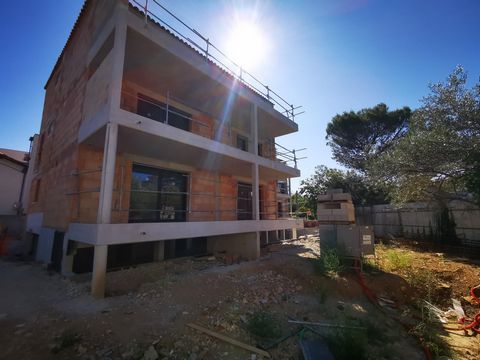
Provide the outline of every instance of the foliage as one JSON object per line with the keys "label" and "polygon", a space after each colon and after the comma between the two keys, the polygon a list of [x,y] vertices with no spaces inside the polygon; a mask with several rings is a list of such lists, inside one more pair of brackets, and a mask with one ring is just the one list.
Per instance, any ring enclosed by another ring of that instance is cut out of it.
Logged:
{"label": "foliage", "polygon": [[387,181],[395,185],[394,199],[398,202],[434,200],[441,204],[452,199],[468,199],[466,192],[471,190],[480,199],[480,182],[477,176],[480,170],[480,82],[470,89],[466,88],[467,74],[459,65],[448,78],[446,83],[430,84],[430,94],[423,98],[422,105],[412,116],[408,133],[396,140],[394,146],[389,147],[384,153],[369,164],[369,171],[383,181]]}
{"label": "foliage", "polygon": [[340,188],[352,195],[352,199],[355,205],[367,205],[380,204],[388,202],[389,196],[389,189],[382,185],[377,184],[369,180],[366,176],[358,174],[353,171],[343,171],[338,169],[330,168],[322,165],[316,167],[315,172],[312,176],[301,181],[300,188],[300,194],[304,196],[306,201],[306,206],[316,211],[318,195],[325,193],[326,190]]}
{"label": "foliage", "polygon": [[391,249],[386,252],[386,258],[388,262],[388,267],[392,269],[401,270],[411,267],[412,263],[412,257],[410,254],[398,251],[398,250]]}
{"label": "foliage", "polygon": [[247,324],[247,329],[251,334],[260,338],[267,339],[276,339],[282,335],[281,328],[277,319],[271,314],[265,311],[256,311],[253,315],[249,317]]}
{"label": "foliage", "polygon": [[435,275],[432,271],[428,270],[423,270],[419,271],[413,271],[408,274],[407,280],[410,285],[416,290],[417,296],[419,298],[427,300],[428,302],[435,303],[439,294],[439,291],[436,286],[437,282]]}
{"label": "foliage", "polygon": [[308,219],[307,213],[310,212],[314,215],[314,208],[310,207],[311,203],[307,197],[300,194],[299,195],[298,191],[293,194],[291,199],[292,203],[292,210],[294,214],[295,212],[296,217],[305,217]]}
{"label": "foliage", "polygon": [[321,252],[321,256],[317,258],[315,264],[315,268],[317,273],[323,275],[338,275],[342,271],[344,267],[342,261],[344,250],[337,247],[332,247],[322,246]]}
{"label": "foliage", "polygon": [[453,216],[450,211],[447,207],[442,207],[438,212],[436,216],[436,237],[440,242],[450,244],[454,244],[452,245],[458,244],[458,238],[456,234],[456,224]]}
{"label": "foliage", "polygon": [[432,327],[438,325],[427,321],[422,321],[409,331],[414,335],[420,339],[425,347],[429,349],[432,354],[436,357],[445,356],[449,358],[453,354],[448,344],[440,335],[438,331],[432,331]]}
{"label": "foliage", "polygon": [[390,112],[385,104],[381,103],[371,108],[367,108],[357,112],[345,112],[340,115],[336,115],[327,126],[326,133],[327,144],[331,146],[334,159],[348,168],[364,173],[368,162],[376,157],[381,153],[387,150],[397,139],[401,137],[407,132],[409,121],[411,114],[411,110],[407,107]]}

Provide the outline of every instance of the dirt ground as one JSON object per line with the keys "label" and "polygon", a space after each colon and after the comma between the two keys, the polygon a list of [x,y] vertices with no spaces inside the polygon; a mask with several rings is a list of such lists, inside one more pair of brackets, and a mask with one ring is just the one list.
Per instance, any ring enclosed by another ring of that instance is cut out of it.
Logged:
{"label": "dirt ground", "polygon": [[[424,351],[416,336],[410,334],[405,325],[394,319],[397,315],[413,321],[405,311],[416,298],[414,289],[400,269],[386,271],[382,264],[385,255],[390,248],[402,251],[413,251],[396,247],[379,247],[377,264],[365,274],[365,281],[377,294],[395,302],[396,308],[380,308],[368,300],[357,279],[355,272],[346,272],[338,276],[321,276],[315,272],[315,259],[318,254],[318,238],[311,237],[280,245],[273,245],[263,250],[261,259],[227,266],[217,259],[178,259],[107,273],[108,297],[102,300],[94,300],[88,295],[89,283],[87,278],[80,276],[70,280],[48,272],[41,266],[34,263],[0,261],[0,359],[7,359],[199,359],[260,359],[252,353],[208,336],[188,327],[189,323],[197,324],[251,345],[266,348],[273,359],[302,359],[299,339],[347,337],[353,332],[365,332],[367,359],[425,359]],[[480,266],[430,253],[414,253],[414,262],[423,265],[432,263],[432,269],[446,269],[439,278],[450,292],[448,296],[460,297],[480,278]],[[250,319],[260,312],[266,312],[273,315],[280,329],[277,339],[288,338],[275,345],[253,335],[247,330]],[[347,326],[361,326],[363,330],[351,330],[344,334],[338,329],[316,327],[312,331],[287,321],[292,319],[301,321],[320,322]],[[462,359],[478,359],[478,336],[462,344]],[[361,357],[350,353],[351,360]],[[432,259],[438,260],[438,266],[433,265]],[[454,335],[463,340],[463,335]]]}

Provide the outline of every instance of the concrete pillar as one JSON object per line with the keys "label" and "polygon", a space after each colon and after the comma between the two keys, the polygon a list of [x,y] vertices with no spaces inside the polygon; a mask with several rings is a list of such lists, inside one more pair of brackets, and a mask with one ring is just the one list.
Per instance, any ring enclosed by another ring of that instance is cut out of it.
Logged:
{"label": "concrete pillar", "polygon": [[154,260],[157,261],[163,261],[165,256],[164,257],[165,247],[165,242],[163,241],[159,241],[155,243],[154,252],[155,250],[154,256]]}
{"label": "concrete pillar", "polygon": [[61,270],[61,274],[65,276],[69,276],[73,274],[72,272],[73,266],[73,262],[76,249],[76,242],[72,241],[69,245],[69,241],[67,236],[67,232],[64,237],[63,248],[63,252]]}
{"label": "concrete pillar", "polygon": [[[115,11],[115,37],[114,46],[112,50],[112,56],[113,60],[109,95],[110,119],[107,125],[106,130],[99,201],[99,206],[97,216],[97,223],[102,224],[106,224],[111,223],[111,216],[116,155],[118,136],[118,124],[114,121],[120,107],[126,43],[127,27],[127,19],[128,5],[124,2],[118,2]],[[94,251],[94,261],[91,288],[91,294],[96,298],[104,297],[107,259],[108,249],[108,245],[96,245]]]}
{"label": "concrete pillar", "polygon": [[250,139],[252,144],[250,152],[256,155],[258,155],[258,108],[256,104],[252,104],[252,108],[250,120]]}
{"label": "concrete pillar", "polygon": [[115,169],[116,156],[118,132],[118,124],[109,122],[106,127],[106,132],[104,150],[101,181],[99,201],[99,206],[97,216],[97,223],[107,224],[111,222],[111,215],[113,192]]}
{"label": "concrete pillar", "polygon": [[292,239],[296,239],[298,238],[297,235],[297,228],[293,228],[291,229],[292,233]]}
{"label": "concrete pillar", "polygon": [[108,245],[95,245],[94,250],[94,256],[92,276],[91,293],[94,298],[103,298],[105,294],[106,271],[107,265]]}
{"label": "concrete pillar", "polygon": [[259,171],[258,164],[254,163],[250,166],[252,166],[252,219],[255,220],[260,220],[259,194]]}
{"label": "concrete pillar", "polygon": [[[259,174],[258,163],[252,163],[252,219],[255,220],[260,220],[259,197]],[[256,104],[252,104],[252,108],[250,120],[250,138],[252,142],[252,147],[251,152],[256,155],[258,155],[258,109]]]}

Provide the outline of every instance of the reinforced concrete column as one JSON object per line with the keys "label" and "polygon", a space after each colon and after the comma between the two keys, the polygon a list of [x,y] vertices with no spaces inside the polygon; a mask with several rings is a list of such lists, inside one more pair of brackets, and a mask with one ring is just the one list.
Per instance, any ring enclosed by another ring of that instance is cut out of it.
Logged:
{"label": "reinforced concrete column", "polygon": [[108,245],[94,245],[94,256],[92,276],[91,291],[91,295],[95,298],[103,298],[105,294],[106,271],[107,265]]}
{"label": "reinforced concrete column", "polygon": [[123,71],[124,65],[126,44],[127,28],[127,24],[128,2],[117,2],[115,14],[116,19],[115,23],[114,44],[112,51],[113,64],[111,69],[112,73],[111,78],[110,95],[109,93],[110,110],[111,116],[115,116],[120,108],[121,100],[121,93],[123,78]]}
{"label": "reinforced concrete column", "polygon": [[252,219],[255,220],[260,220],[259,194],[259,168],[257,163],[253,163],[252,166]]}
{"label": "reinforced concrete column", "polygon": [[297,239],[297,228],[293,228],[291,229],[292,233],[292,239]]}
{"label": "reinforced concrete column", "polygon": [[[128,3],[124,1],[116,2],[114,17],[115,15],[114,45],[112,51],[113,64],[111,70],[111,75],[108,100],[110,109],[110,117],[106,127],[102,172],[97,219],[97,224],[107,224],[111,223],[111,218],[114,182],[116,157],[118,136],[118,125],[116,122],[116,116],[120,108],[122,83],[126,44]],[[94,250],[94,259],[91,288],[91,294],[96,298],[100,298],[104,297],[106,272],[108,249],[108,245],[95,245]]]}
{"label": "reinforced concrete column", "polygon": [[250,119],[250,138],[252,145],[250,152],[256,155],[258,155],[258,108],[256,104],[252,104],[252,107]]}
{"label": "reinforced concrete column", "polygon": [[154,260],[157,261],[163,261],[165,257],[164,250],[165,252],[165,242],[163,241],[157,241],[154,246]]}
{"label": "reinforced concrete column", "polygon": [[117,123],[109,122],[106,127],[106,131],[104,149],[102,168],[102,172],[100,188],[99,205],[97,216],[97,223],[102,224],[107,224],[111,222],[111,215],[113,192],[115,169],[117,145],[118,139],[118,127]]}
{"label": "reinforced concrete column", "polygon": [[[118,132],[118,124],[109,122],[106,127],[106,131],[100,190],[99,205],[97,216],[97,224],[106,224],[111,223],[111,218],[114,182],[116,156]],[[105,281],[108,249],[108,245],[96,245],[94,249],[94,259],[92,275],[91,294],[96,298],[103,298],[105,290]]]}

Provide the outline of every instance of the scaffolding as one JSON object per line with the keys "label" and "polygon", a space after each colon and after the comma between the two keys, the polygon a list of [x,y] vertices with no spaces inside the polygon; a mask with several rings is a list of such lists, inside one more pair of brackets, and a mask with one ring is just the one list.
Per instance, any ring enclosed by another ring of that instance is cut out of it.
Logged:
{"label": "scaffolding", "polygon": [[271,103],[274,107],[278,107],[279,112],[294,122],[296,117],[304,113],[301,106],[295,106],[287,101],[276,92],[269,86],[265,84],[230,58],[207,38],[187,24],[165,7],[155,0],[129,0],[130,4],[141,13],[144,15],[146,24],[151,21],[160,26],[204,56],[209,60],[236,79]]}

